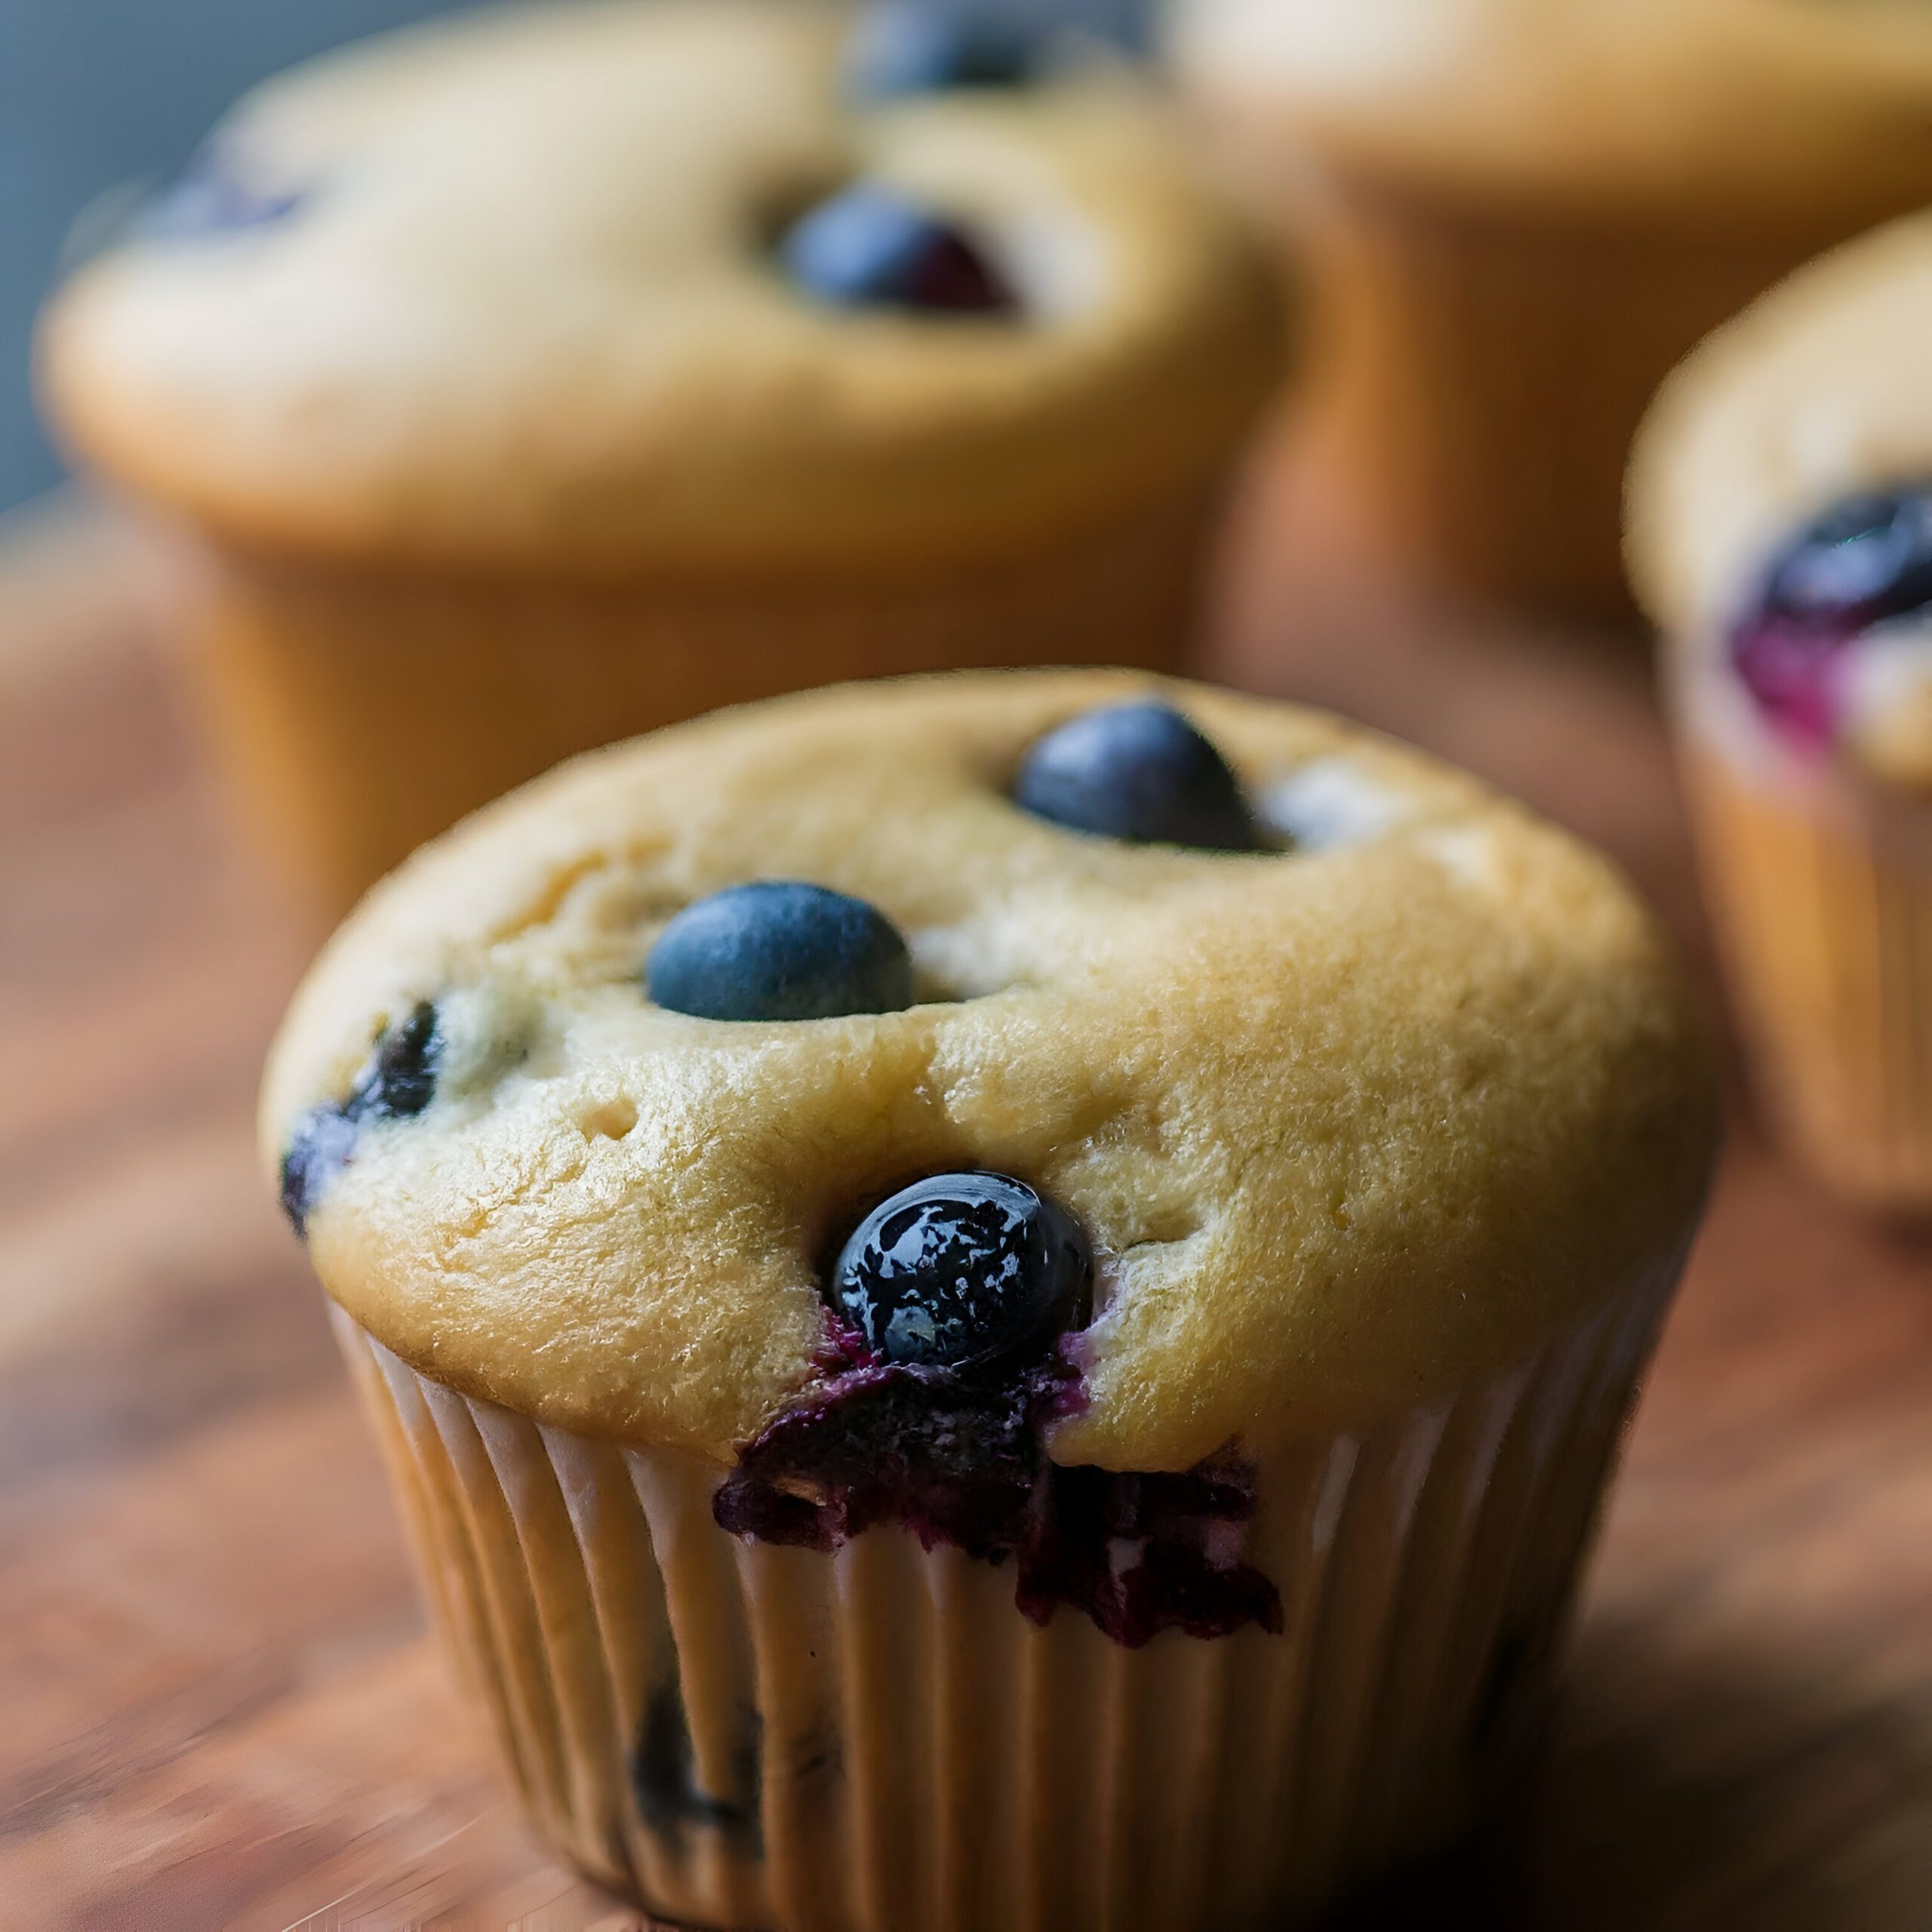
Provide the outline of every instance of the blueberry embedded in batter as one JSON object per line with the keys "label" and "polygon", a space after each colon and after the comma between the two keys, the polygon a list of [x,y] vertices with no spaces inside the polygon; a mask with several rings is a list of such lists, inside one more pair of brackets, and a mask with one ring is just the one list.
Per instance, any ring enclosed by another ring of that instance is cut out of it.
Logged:
{"label": "blueberry embedded in batter", "polygon": [[889,0],[869,10],[856,27],[847,57],[847,75],[852,91],[864,99],[880,100],[955,90],[1019,88],[1035,78],[1040,65],[1038,40],[1014,20],[991,18],[981,11],[943,11],[925,0]]}
{"label": "blueberry embedded in batter", "polygon": [[974,1173],[937,1176],[898,1192],[867,1214],[841,1250],[830,1286],[825,1379],[747,1447],[713,1499],[714,1520],[731,1533],[830,1552],[868,1528],[891,1524],[992,1564],[1014,1559],[1017,1605],[1038,1624],[1063,1604],[1081,1611],[1109,1638],[1131,1648],[1170,1628],[1209,1638],[1253,1624],[1272,1632],[1283,1626],[1279,1593],[1258,1570],[1217,1553],[1254,1508],[1252,1487],[1234,1466],[1143,1475],[1056,1466],[1044,1453],[1044,1429],[1083,1399],[1066,1334],[1084,1318],[1091,1263],[1084,1235],[1066,1211],[1011,1177]]}
{"label": "blueberry embedded in batter", "polygon": [[1251,851],[1263,841],[1239,782],[1217,747],[1182,712],[1158,702],[1135,702],[1102,707],[1082,713],[1038,739],[1026,754],[1014,783],[1013,798],[1024,811],[1070,829],[1138,843],[1160,843],[1216,851]]}
{"label": "blueberry embedded in batter", "polygon": [[443,1044],[435,1005],[425,1000],[378,1035],[369,1060],[346,1096],[311,1109],[295,1122],[281,1161],[280,1203],[298,1235],[305,1234],[307,1217],[330,1181],[352,1158],[361,1124],[367,1119],[409,1118],[423,1112],[432,1100]]}
{"label": "blueberry embedded in batter", "polygon": [[692,903],[669,923],[652,948],[645,967],[646,992],[655,1004],[696,1017],[731,1021],[789,1021],[900,1011],[913,1003],[912,965],[903,939],[888,919],[863,900],[799,881],[762,881],[728,888]]}
{"label": "blueberry embedded in batter", "polygon": [[999,318],[1014,315],[1021,306],[1017,294],[981,243],[958,223],[894,189],[875,183],[860,183],[808,211],[788,229],[780,242],[780,260],[798,288],[819,300],[840,308],[889,309],[935,315]]}
{"label": "blueberry embedded in batter", "polygon": [[1792,534],[1773,557],[1755,598],[1731,627],[1728,641],[1731,666],[1767,721],[1789,740],[1815,749],[1830,743],[1838,732],[1850,647],[1873,629],[1932,605],[1932,483],[1912,483],[1841,501]]}
{"label": "blueberry embedded in batter", "polygon": [[1076,1309],[1086,1294],[1092,1266],[1084,1234],[1066,1211],[1023,1183],[1002,1175],[975,1172],[936,1176],[900,1190],[868,1214],[848,1241],[833,1270],[830,1293],[840,1312],[872,1352],[887,1361],[968,1371],[1017,1355]]}

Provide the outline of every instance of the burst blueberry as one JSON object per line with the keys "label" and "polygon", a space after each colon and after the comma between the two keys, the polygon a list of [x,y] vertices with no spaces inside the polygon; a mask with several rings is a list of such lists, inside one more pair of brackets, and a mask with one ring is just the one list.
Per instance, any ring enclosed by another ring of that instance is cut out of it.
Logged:
{"label": "burst blueberry", "polygon": [[958,224],[899,192],[879,184],[860,183],[817,205],[789,229],[780,246],[783,263],[798,286],[821,301],[841,307],[886,309],[934,315],[991,316],[1011,313],[1017,306],[1013,291],[980,244]]}
{"label": "burst blueberry", "polygon": [[1097,709],[1078,715],[1035,742],[1023,761],[1013,789],[1016,803],[1034,815],[1070,828],[1134,842],[1168,844],[1213,851],[1247,851],[1257,845],[1257,827],[1239,783],[1217,748],[1189,720],[1168,705],[1136,701]]}
{"label": "burst blueberry", "polygon": [[299,210],[308,197],[297,189],[272,187],[251,179],[226,144],[214,141],[202,143],[183,166],[172,183],[135,219],[135,233],[143,241],[168,243],[199,241],[270,226],[287,219]]}
{"label": "burst blueberry", "polygon": [[790,1021],[899,1011],[913,1003],[912,964],[904,940],[889,920],[866,902],[811,883],[767,880],[731,888],[693,903],[669,922],[651,949],[645,974],[648,995],[658,1005],[696,1017],[729,1021]]}
{"label": "burst blueberry", "polygon": [[1083,1232],[1066,1211],[1023,1182],[996,1173],[963,1172],[930,1177],[896,1193],[869,1213],[846,1241],[832,1272],[831,1298],[874,1351],[891,1362],[964,1371],[1018,1358],[1075,1317],[1088,1292],[1091,1260]]}
{"label": "burst blueberry", "polygon": [[1932,485],[1916,484],[1847,499],[1800,529],[1774,554],[1755,599],[1732,628],[1729,645],[1733,667],[1767,718],[1789,737],[1814,746],[1828,743],[1835,729],[1844,650],[1854,638],[1878,625],[1912,614],[1932,604]]}
{"label": "burst blueberry", "polygon": [[329,1183],[353,1159],[361,1124],[370,1118],[405,1118],[420,1114],[433,1100],[441,1043],[437,1011],[432,1002],[422,1001],[379,1035],[368,1062],[346,1096],[313,1108],[296,1121],[280,1165],[280,1197],[283,1210],[299,1235],[305,1234],[308,1217]]}
{"label": "burst blueberry", "polygon": [[962,88],[998,88],[1023,86],[1034,77],[1037,66],[1037,40],[1017,21],[992,17],[981,10],[940,4],[939,0],[893,0],[870,10],[858,23],[848,56],[848,71],[854,91],[874,100]]}

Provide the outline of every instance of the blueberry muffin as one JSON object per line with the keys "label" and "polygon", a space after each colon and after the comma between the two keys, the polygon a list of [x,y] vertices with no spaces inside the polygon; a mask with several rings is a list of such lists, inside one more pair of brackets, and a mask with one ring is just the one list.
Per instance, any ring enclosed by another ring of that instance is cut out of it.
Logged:
{"label": "blueberry muffin", "polygon": [[1630,485],[1630,561],[1639,591],[1670,638],[1669,670],[1682,755],[1715,912],[1770,1101],[1800,1150],[1847,1193],[1883,1208],[1932,1211],[1932,393],[1918,375],[1922,340],[1932,318],[1932,220],[1921,215],[1861,238],[1795,275],[1701,348],[1666,385],[1638,444]]}
{"label": "blueberry muffin", "polygon": [[1932,199],[1932,10],[1892,0],[1181,0],[1175,45],[1180,69],[1253,190],[1287,217],[1314,251],[1321,336],[1315,415],[1361,515],[1427,569],[1477,589],[1577,605],[1614,605],[1625,597],[1617,555],[1620,484],[1632,434],[1656,386],[1703,335],[1819,250]]}
{"label": "blueberry muffin", "polygon": [[199,598],[223,734],[282,833],[340,902],[466,811],[566,754],[727,702],[874,672],[1042,661],[1171,664],[1183,647],[1210,512],[1279,362],[1278,305],[1261,253],[1196,177],[1160,108],[1117,66],[1018,39],[770,0],[614,0],[481,12],[359,45],[267,85],[235,109],[172,193],[58,294],[43,330],[42,375],[51,416],[72,448],[188,536],[180,580]]}
{"label": "blueberry muffin", "polygon": [[798,1932],[948,1924],[1186,1929],[1272,1922],[1457,1829],[1530,1738],[1616,1446],[1701,1201],[1713,1136],[1705,1066],[1672,965],[1651,921],[1603,862],[1455,772],[1320,715],[1121,672],[1031,672],[854,686],[728,713],[583,758],[475,817],[377,888],[326,951],[295,1001],[266,1077],[262,1145],[388,1444],[441,1620],[489,1703],[540,1829],[583,1866],[672,1919]]}

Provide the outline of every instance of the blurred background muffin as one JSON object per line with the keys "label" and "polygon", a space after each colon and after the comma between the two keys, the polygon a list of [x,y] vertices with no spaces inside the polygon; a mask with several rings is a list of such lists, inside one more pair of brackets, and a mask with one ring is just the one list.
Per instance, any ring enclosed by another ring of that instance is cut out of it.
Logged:
{"label": "blurred background muffin", "polygon": [[314,63],[248,97],[121,245],[82,269],[55,300],[42,334],[44,395],[69,445],[168,519],[206,645],[218,724],[269,820],[337,903],[454,817],[566,753],[715,705],[837,678],[958,665],[1060,660],[1171,664],[1183,648],[1207,526],[1229,463],[1276,374],[1281,325],[1266,268],[1242,228],[1198,181],[1160,109],[1123,72],[1040,45],[906,39],[838,11],[741,0],[613,3],[484,14],[387,38]]}
{"label": "blurred background muffin", "polygon": [[1172,38],[1182,78],[1254,195],[1313,248],[1321,346],[1311,437],[1341,474],[1359,517],[1428,574],[1472,589],[1584,609],[1619,606],[1618,494],[1629,440],[1649,395],[1679,355],[1779,276],[1836,241],[1932,198],[1932,9],[1880,0],[1178,0]]}
{"label": "blurred background muffin", "polygon": [[1702,347],[1666,385],[1638,441],[1630,485],[1629,561],[1639,593],[1672,637],[1669,678],[1709,892],[1746,1020],[1761,1049],[1767,1094],[1799,1148],[1821,1173],[1854,1197],[1894,1210],[1932,1210],[1932,389],[1921,374],[1932,323],[1932,217],[1920,215],[1852,243],[1790,279]]}

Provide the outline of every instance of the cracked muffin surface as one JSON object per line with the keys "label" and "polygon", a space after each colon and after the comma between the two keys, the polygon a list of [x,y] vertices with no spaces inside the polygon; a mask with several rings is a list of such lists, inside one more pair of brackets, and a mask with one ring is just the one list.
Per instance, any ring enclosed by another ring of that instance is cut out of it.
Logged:
{"label": "cracked muffin surface", "polygon": [[[306,1204],[306,1235],[325,1286],[355,1321],[423,1373],[552,1424],[731,1459],[822,1375],[829,1254],[874,1203],[919,1174],[983,1169],[1020,1177],[1075,1218],[1094,1254],[1091,1315],[1069,1346],[1081,1386],[1046,1432],[1055,1463],[1158,1472],[1371,1420],[1514,1361],[1682,1249],[1707,1177],[1712,1119],[1703,1051],[1666,946],[1613,869],[1571,838],[1434,761],[1318,713],[1122,673],[1006,673],[840,688],[713,717],[581,759],[469,820],[377,888],[321,957],[297,998],[272,1060],[261,1114],[263,1156],[279,1172],[305,1121],[342,1117],[343,1157]],[[877,907],[906,940],[914,1003],[897,1011],[782,1021],[702,1019],[651,1004],[642,976],[656,939],[686,906],[725,888],[766,878],[808,881]],[[1186,714],[1226,759],[1262,828],[1257,850],[1212,853],[1097,835],[1022,811],[1012,789],[1031,748],[1095,708],[1152,697]],[[434,1016],[433,1082],[417,1075],[426,1004]]]}

